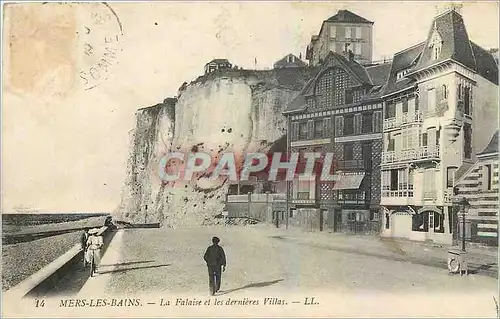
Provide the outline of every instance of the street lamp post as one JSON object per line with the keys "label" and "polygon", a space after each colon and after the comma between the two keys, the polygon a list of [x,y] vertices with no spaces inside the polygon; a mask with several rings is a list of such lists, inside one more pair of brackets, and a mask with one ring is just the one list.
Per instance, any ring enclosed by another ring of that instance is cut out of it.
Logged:
{"label": "street lamp post", "polygon": [[470,204],[465,197],[460,200],[459,204],[462,214],[463,221],[462,222],[462,252],[466,252],[465,243],[465,231],[466,215],[470,207]]}

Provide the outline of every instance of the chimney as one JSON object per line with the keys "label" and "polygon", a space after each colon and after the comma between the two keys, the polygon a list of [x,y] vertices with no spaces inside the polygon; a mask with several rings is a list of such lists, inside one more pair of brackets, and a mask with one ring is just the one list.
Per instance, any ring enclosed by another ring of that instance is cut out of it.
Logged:
{"label": "chimney", "polygon": [[353,52],[350,50],[348,52],[348,60],[350,61],[354,61],[354,56],[355,56]]}

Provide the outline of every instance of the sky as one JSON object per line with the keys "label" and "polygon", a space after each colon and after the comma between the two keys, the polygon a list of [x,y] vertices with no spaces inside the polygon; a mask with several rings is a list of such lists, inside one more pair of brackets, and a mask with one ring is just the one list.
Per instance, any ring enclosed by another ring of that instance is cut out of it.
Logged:
{"label": "sky", "polygon": [[[374,22],[373,57],[377,60],[425,40],[438,3],[427,2],[258,2],[196,2],[108,3],[120,21],[123,33],[114,47],[117,51],[103,77],[88,91],[79,76],[96,62],[85,57],[85,27],[91,12],[110,13],[109,9],[98,3],[92,5],[64,4],[23,4],[25,18],[8,19],[14,12],[7,7],[4,23],[3,52],[5,61],[2,112],[2,212],[9,213],[18,204],[49,212],[88,211],[113,211],[120,200],[120,193],[125,177],[130,132],[134,126],[134,114],[137,109],[153,105],[173,96],[184,81],[190,82],[203,73],[204,64],[214,58],[228,58],[233,64],[246,68],[255,68],[255,59],[259,69],[272,67],[273,63],[289,53],[305,56],[305,49],[311,37],[319,32],[322,21],[334,15],[340,9],[347,9]],[[462,13],[470,39],[486,48],[498,48],[499,28],[497,3],[489,2],[463,3]],[[97,39],[113,34],[119,27],[116,19],[90,29]],[[96,40],[93,48],[102,55],[105,48]]]}

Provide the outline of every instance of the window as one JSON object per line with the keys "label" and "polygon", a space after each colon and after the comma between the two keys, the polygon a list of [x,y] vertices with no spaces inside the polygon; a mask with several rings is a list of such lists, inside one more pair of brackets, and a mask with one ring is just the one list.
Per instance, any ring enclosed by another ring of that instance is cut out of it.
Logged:
{"label": "window", "polygon": [[362,44],[360,43],[355,43],[354,46],[354,53],[357,55],[361,55],[362,53]]}
{"label": "window", "polygon": [[402,105],[402,111],[403,113],[407,113],[408,111],[408,100],[404,99]]}
{"label": "window", "polygon": [[387,212],[385,215],[385,228],[388,229],[390,228],[390,216]]}
{"label": "window", "polygon": [[442,99],[445,100],[446,100],[448,96],[447,87],[446,85],[442,85]]}
{"label": "window", "polygon": [[398,188],[398,170],[396,169],[392,169],[390,172],[390,190],[397,190]]}
{"label": "window", "polygon": [[492,190],[492,165],[490,164],[488,164],[483,167],[483,190],[487,191]]}
{"label": "window", "polygon": [[346,39],[350,39],[351,37],[351,29],[350,27],[346,27],[345,30],[345,37]]}
{"label": "window", "polygon": [[395,104],[388,104],[386,107],[386,118],[394,118],[396,115],[396,109]]}
{"label": "window", "polygon": [[372,133],[373,131],[373,118],[372,113],[363,113],[362,116],[362,133],[366,134],[367,133]]}
{"label": "window", "polygon": [[324,122],[323,119],[319,119],[321,120],[316,120],[314,123],[315,130],[314,133],[314,137],[317,138],[321,138],[323,137],[324,125],[323,126]]}
{"label": "window", "polygon": [[388,151],[394,151],[395,149],[395,139],[393,137],[389,137],[388,144],[387,152]]}
{"label": "window", "polygon": [[362,144],[362,156],[365,170],[371,170],[372,164],[372,146],[371,142],[366,142]]}
{"label": "window", "polygon": [[343,152],[344,156],[344,160],[353,160],[354,156],[353,151],[353,144],[347,143],[345,145],[344,143],[344,148]]}
{"label": "window", "polygon": [[464,90],[464,112],[466,115],[470,115],[471,114],[470,111],[470,88],[466,87]]}
{"label": "window", "polygon": [[382,190],[390,190],[390,171],[382,171],[382,178],[381,182],[382,186]]}
{"label": "window", "polygon": [[330,26],[330,37],[332,38],[336,38],[336,26]]}
{"label": "window", "polygon": [[427,108],[429,113],[434,113],[436,104],[436,90],[433,88],[432,88],[427,91],[428,97],[428,108]]}
{"label": "window", "polygon": [[464,154],[465,158],[470,159],[472,155],[472,131],[471,124],[467,123],[465,123],[463,127],[464,127]]}
{"label": "window", "polygon": [[308,131],[308,127],[307,122],[300,122],[299,125],[299,138],[302,139],[306,139],[308,134],[307,129]]}
{"label": "window", "polygon": [[441,46],[439,45],[435,45],[433,49],[433,59],[435,60],[439,58],[441,50]]}
{"label": "window", "polygon": [[356,39],[361,39],[362,37],[362,28],[360,27],[356,27]]}
{"label": "window", "polygon": [[352,90],[346,90],[345,92],[346,96],[345,99],[346,99],[345,103],[348,104],[350,104],[354,102],[354,94]]}
{"label": "window", "polygon": [[310,189],[311,181],[305,180],[298,180],[297,182],[298,184],[297,199],[301,199],[305,200],[310,199]]}
{"label": "window", "polygon": [[354,134],[354,115],[346,115],[344,118],[344,135],[350,135]]}
{"label": "window", "polygon": [[450,188],[454,186],[454,182],[455,174],[457,170],[457,168],[455,167],[448,167],[447,170],[447,188]]}
{"label": "window", "polygon": [[421,136],[422,140],[421,138],[421,145],[423,146],[427,146],[428,135],[427,133],[423,133]]}
{"label": "window", "polygon": [[432,55],[432,59],[436,60],[437,59],[439,58],[441,52],[442,42],[443,42],[441,37],[438,31],[437,32],[437,27],[435,23],[433,32],[429,46],[431,50]]}

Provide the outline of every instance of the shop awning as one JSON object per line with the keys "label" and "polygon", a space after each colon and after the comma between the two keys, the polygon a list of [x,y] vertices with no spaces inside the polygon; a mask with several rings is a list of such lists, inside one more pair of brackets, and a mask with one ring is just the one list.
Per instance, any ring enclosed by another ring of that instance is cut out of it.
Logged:
{"label": "shop awning", "polygon": [[341,174],[340,173],[339,178],[335,183],[333,188],[334,190],[355,189],[359,189],[362,181],[365,175],[365,173],[360,173],[356,174]]}

